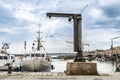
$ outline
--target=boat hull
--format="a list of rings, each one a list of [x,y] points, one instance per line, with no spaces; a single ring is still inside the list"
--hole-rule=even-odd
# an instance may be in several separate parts
[[[7,71],[8,70],[8,66],[0,66],[0,71]]]
[[[34,58],[30,59],[26,59],[22,61],[21,66],[21,70],[24,71],[30,71],[33,72],[31,71],[40,72],[47,72],[51,71],[51,62],[49,62],[49,61],[42,58]]]

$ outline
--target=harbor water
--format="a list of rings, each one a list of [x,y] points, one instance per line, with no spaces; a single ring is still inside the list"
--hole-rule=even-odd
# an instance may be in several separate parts
[[[88,62],[92,62],[97,64],[97,69],[98,73],[109,73],[117,71],[116,70],[116,63],[113,61],[100,61],[94,60],[92,61],[86,61]],[[67,62],[73,62],[73,60],[69,60],[57,59],[53,59],[51,64],[54,66],[54,69],[50,71],[53,72],[64,72],[66,69]],[[18,59],[16,62],[18,63],[14,63],[14,66],[18,66],[16,67],[20,66],[20,61],[22,61]]]
[[[12,74],[8,74],[5,72],[1,72],[0,75],[0,79],[3,80],[120,80],[120,72],[115,72],[116,68],[115,66],[115,62],[109,61],[99,61],[95,60],[90,62],[98,63],[97,64],[97,69],[98,73],[102,73],[99,75],[84,75],[76,76],[74,75],[70,76],[72,75],[66,76],[67,75],[63,72],[66,70],[66,66],[67,62],[73,62],[73,60],[68,60],[54,59],[52,62],[53,66],[54,64],[55,69],[50,72],[20,72],[22,71],[18,72],[19,71],[15,72],[12,72]],[[15,64],[18,66],[20,62],[19,61],[21,60],[19,60],[15,62],[18,62],[18,64]]]
[[[97,69],[98,73],[108,73],[115,72],[116,69],[115,62],[109,61],[101,61],[93,60],[95,61],[90,61],[96,63],[97,65]],[[71,62],[74,60],[53,60],[52,64],[54,65],[55,69],[50,72],[64,72],[66,70],[66,66],[67,62]]]

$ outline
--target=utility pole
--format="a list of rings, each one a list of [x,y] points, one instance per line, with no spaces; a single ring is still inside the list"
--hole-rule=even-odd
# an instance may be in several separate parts
[[[113,49],[114,51],[113,46],[113,40],[119,38],[120,38],[120,36],[116,37],[115,37],[111,39],[111,47],[112,53],[113,55]],[[116,71],[118,71],[118,66],[117,68],[118,60],[117,53],[115,54],[116,64]]]
[[[73,14],[59,13],[47,13],[47,15],[49,18],[54,17],[67,17],[69,22],[70,21],[73,19],[74,24],[73,22],[74,25],[74,51],[78,53],[77,54],[74,60],[76,62],[84,62],[85,61],[83,57],[82,43],[82,15],[80,14]]]
[[[119,38],[120,38],[120,36],[118,37],[111,38],[111,45],[112,55],[113,53],[113,40]]]

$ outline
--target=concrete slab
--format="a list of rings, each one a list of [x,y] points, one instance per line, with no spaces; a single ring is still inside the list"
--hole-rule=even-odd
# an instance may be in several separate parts
[[[74,75],[70,76],[72,75],[65,75],[64,73],[58,72],[54,73],[56,72],[53,73],[51,72],[46,72],[47,74],[51,74],[51,76],[49,75],[47,75],[41,72],[12,72],[12,74],[11,75],[7,75],[7,72],[0,72],[0,80],[120,80],[120,72],[111,73],[106,75],[76,75],[78,76]],[[32,75],[35,74],[36,73],[36,75]],[[56,74],[57,73],[57,75],[53,75]]]
[[[96,63],[86,62],[67,62],[67,70],[65,71],[67,75],[97,75],[97,67]]]

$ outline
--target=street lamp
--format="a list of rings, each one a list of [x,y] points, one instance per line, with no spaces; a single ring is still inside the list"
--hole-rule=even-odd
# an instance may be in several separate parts
[[[120,35],[119,37],[115,37],[111,39],[111,45],[112,55],[113,53],[113,40],[119,38],[120,38]],[[116,60],[116,72],[118,70],[117,65],[117,52],[115,56]]]
[[[111,38],[111,48],[113,54],[113,40],[119,38],[120,38],[120,36],[118,37]]]

